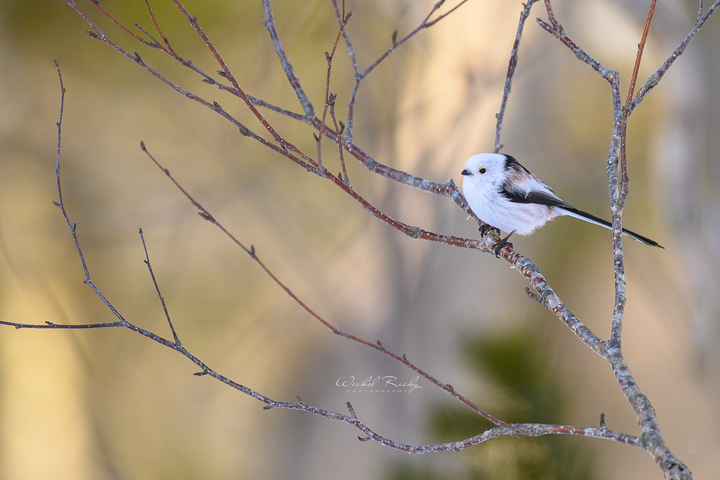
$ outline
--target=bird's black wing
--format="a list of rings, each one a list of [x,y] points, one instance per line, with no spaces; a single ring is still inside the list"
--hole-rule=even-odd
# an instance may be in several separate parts
[[[557,197],[549,193],[541,191],[533,191],[527,192],[517,188],[512,182],[504,182],[501,187],[500,194],[504,196],[509,200],[514,203],[537,204],[558,207],[566,209],[573,209],[571,206]]]
[[[505,168],[507,176],[506,180],[500,185],[499,193],[507,198],[510,202],[517,203],[546,205],[563,208],[573,208],[555,195],[553,191],[534,176],[512,156],[506,154],[506,161]],[[544,188],[534,188],[535,186]]]

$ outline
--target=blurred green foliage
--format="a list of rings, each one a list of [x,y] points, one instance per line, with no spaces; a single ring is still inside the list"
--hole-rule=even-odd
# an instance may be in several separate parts
[[[510,423],[539,423],[562,424],[569,401],[561,378],[552,371],[542,337],[521,329],[490,337],[468,337],[462,348],[466,363],[476,376],[492,386],[501,400],[494,399],[490,413]],[[394,468],[386,478],[393,480],[419,479],[426,480],[455,478],[459,480],[469,478],[494,480],[529,479],[553,480],[560,479],[590,480],[596,478],[592,449],[581,445],[576,439],[565,436],[549,436],[530,438],[513,436],[495,439],[465,450],[457,456],[464,462],[464,469],[452,476],[448,472],[416,467],[416,462],[405,462]],[[449,442],[471,437],[493,427],[491,423],[456,402],[448,402],[435,406],[430,417],[428,429],[439,442]]]

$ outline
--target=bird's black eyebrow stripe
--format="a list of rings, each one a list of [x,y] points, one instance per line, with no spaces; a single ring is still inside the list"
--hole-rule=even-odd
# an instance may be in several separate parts
[[[528,174],[530,174],[531,173],[512,156],[510,155],[504,154],[507,160],[505,164],[505,171],[509,170],[513,168],[518,168],[518,167]]]
[[[506,158],[505,168],[506,170],[512,167],[510,166],[514,164],[519,166],[519,163],[513,156],[505,154],[503,154]]]

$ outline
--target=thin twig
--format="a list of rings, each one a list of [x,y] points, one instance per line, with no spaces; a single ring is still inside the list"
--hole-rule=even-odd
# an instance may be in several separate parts
[[[500,143],[500,137],[507,101],[511,92],[512,82],[517,64],[518,60],[519,47],[524,27],[525,22],[533,5],[538,0],[529,0],[521,12],[515,39],[511,52],[500,108],[496,116],[497,123],[496,127],[494,151],[495,153],[499,152],[502,147]]]
[[[656,0],[651,0],[647,18],[639,45],[629,87],[626,101],[623,107],[623,125],[621,131],[622,140],[621,141],[620,157],[621,175],[620,191],[623,202],[628,194],[629,180],[627,168],[627,149],[626,145],[627,131],[627,122],[629,114],[628,107],[632,100],[640,66],[648,34],[652,20],[656,4]]]
[[[325,91],[325,101],[319,130],[321,133],[315,137],[317,148],[317,156],[319,169],[321,172],[324,168],[322,162],[322,139],[324,136],[322,133],[325,129],[327,115],[330,108],[334,109],[336,96],[330,92],[330,84],[333,59],[337,48],[338,43],[347,23],[353,13],[351,12],[346,15],[342,24],[341,25],[330,53],[325,53],[327,65],[327,69]]]
[[[562,28],[557,21],[551,4],[551,0],[544,0],[545,5],[548,16],[549,21],[550,19],[550,24],[554,27],[558,28]]]
[[[342,180],[347,184],[349,184],[349,178],[344,158],[343,147],[342,142],[337,142],[339,153],[339,157],[341,164],[342,172],[338,176],[342,176]],[[342,137],[344,129],[344,124],[336,119],[335,112],[335,103],[334,101],[330,108],[330,115],[334,125],[335,130],[338,134],[338,137]]]
[[[314,108],[307,95],[304,91],[297,77],[284,49],[275,25],[272,8],[270,4],[270,0],[263,0],[263,9],[265,17],[263,24],[268,30],[276,53],[290,84],[293,88],[307,118],[315,117]]]
[[[720,6],[720,0],[716,0],[699,19],[693,26],[690,31],[680,44],[654,74],[651,75],[638,91],[638,93],[629,105],[629,112],[632,113],[647,95],[659,82],[675,61],[683,54],[685,49],[700,31],[705,23],[710,17]]]
[[[399,41],[397,39],[397,30],[391,36],[391,46],[382,54],[369,66],[361,72],[358,67],[357,61],[352,43],[345,30],[343,33],[343,37],[345,41],[354,71],[355,79],[348,106],[347,121],[344,138],[352,142],[353,134],[355,105],[359,88],[362,81],[365,78],[397,48],[406,42],[420,31],[431,27],[464,4],[468,0],[462,0],[455,6],[447,12],[430,21],[430,18],[443,4],[446,0],[439,0],[433,7],[430,12],[418,26]],[[342,24],[344,16],[344,0],[342,12],[338,6],[337,0],[332,0],[336,18],[339,24]]]
[[[315,164],[315,161],[308,155],[291,143],[284,139],[257,109],[249,99],[222,57],[217,50],[214,45],[199,24],[197,17],[190,15],[183,5],[177,0],[173,0],[173,2],[203,41],[220,66],[225,76],[237,92],[239,96],[262,125],[272,136],[282,149],[295,153],[305,162],[309,164]]]
[[[589,55],[585,50],[580,47],[566,35],[562,26],[554,20],[557,25],[554,26],[545,22],[539,18],[535,20],[541,27],[554,36],[569,48],[576,57],[589,66],[607,80],[609,76],[617,73],[616,71],[605,68],[605,67]]]
[[[104,15],[113,23],[129,35],[146,46],[157,49],[164,50],[162,46],[156,41],[149,42],[133,32],[112,16],[110,13],[103,9],[99,2],[91,0],[90,3]],[[95,28],[93,23],[77,6],[73,0],[66,0],[66,2],[74,8],[83,18],[86,22]],[[100,33],[98,29],[96,33]]]
[[[145,0],[146,6],[158,33],[161,37],[165,45],[165,46],[172,56],[179,58],[175,52],[172,48],[167,37],[163,34],[158,22],[150,5],[149,0]]]
[[[430,20],[430,18],[443,4],[445,0],[439,0],[433,7],[421,24],[401,39],[399,40],[393,40],[391,46],[363,71],[358,74],[361,80],[366,77],[398,47],[406,42],[420,31],[431,27],[464,4],[468,0],[462,0],[454,7],[449,11],[444,14],[440,15],[436,19]]]
[[[165,300],[160,291],[150,260],[145,240],[142,229],[139,229],[139,233],[145,255],[145,263],[151,276],[152,281],[161,304],[167,321],[172,333],[175,342],[178,346],[182,346],[182,345],[174,327],[166,305]]]
[[[699,22],[702,17],[703,13],[704,2],[703,0],[699,0],[698,15],[698,20]]]

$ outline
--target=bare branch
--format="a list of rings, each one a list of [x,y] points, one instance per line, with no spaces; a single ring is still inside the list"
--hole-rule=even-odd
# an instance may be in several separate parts
[[[529,0],[525,5],[521,13],[515,40],[511,52],[501,104],[499,111],[496,115],[497,124],[496,129],[494,149],[495,153],[499,152],[502,147],[500,140],[501,131],[507,102],[512,86],[512,81],[518,61],[519,46],[523,31],[525,22],[533,5],[538,0]]]
[[[624,119],[621,134],[622,138],[620,152],[620,160],[621,174],[620,191],[623,201],[627,197],[629,180],[627,169],[626,151],[627,123],[627,119],[629,115],[628,106],[632,100],[640,65],[653,15],[655,10],[656,0],[651,0],[651,4],[649,8],[648,15],[639,46],[631,78],[626,101],[623,107],[623,115]]]
[[[157,294],[162,306],[165,316],[174,338],[175,342],[178,346],[182,346],[171,319],[164,298],[161,293],[151,265],[142,229],[139,229],[139,233],[145,255],[145,263],[148,269]]]
[[[262,24],[267,28],[275,50],[290,84],[295,91],[297,97],[305,113],[305,118],[311,118],[315,116],[314,108],[308,97],[304,91],[299,81],[289,60],[282,44],[275,26],[272,8],[270,4],[270,0],[263,0],[263,7],[265,18]]]
[[[633,100],[628,107],[631,114],[642,101],[645,97],[659,82],[671,66],[683,53],[685,49],[702,28],[705,23],[720,5],[720,0],[716,0],[698,20],[685,38],[656,72],[650,76],[646,82],[642,86]]]
[[[161,29],[150,5],[149,0],[145,0],[146,6],[154,24],[158,33],[161,37],[165,45],[165,47],[170,53],[170,54],[176,58],[179,58],[172,48],[167,37],[163,34]]]
[[[341,25],[335,40],[331,53],[325,53],[327,64],[327,69],[325,91],[325,99],[322,117],[319,131],[323,132],[325,129],[327,114],[329,109],[334,109],[336,96],[330,92],[330,86],[332,63],[340,37],[351,14],[348,14]],[[320,134],[315,136],[317,147],[318,163],[320,171],[324,170],[322,163],[322,151],[321,146],[324,135]],[[347,183],[347,173],[345,170],[345,183]],[[339,149],[342,155],[342,148]]]
[[[625,105],[621,104],[619,74],[602,66],[570,40],[555,19],[548,0],[546,3],[552,26],[538,19],[538,23],[572,50],[579,59],[590,66],[609,82],[612,90],[614,121],[612,140],[607,163],[608,181],[613,218],[613,231],[615,298],[612,321],[611,336],[603,356],[610,364],[621,388],[634,412],[643,432],[642,438],[646,445],[645,449],[650,453],[668,478],[691,478],[690,470],[669,451],[662,437],[654,410],[649,400],[639,389],[625,361],[621,348],[622,322],[626,299],[624,261],[621,229],[622,211],[628,190],[628,180],[625,156],[626,147],[625,142],[628,118],[647,93],[656,85],[670,66],[682,52],[720,3],[716,1],[699,20],[681,44],[664,64],[641,88],[636,97],[632,98],[647,35],[653,16],[655,1],[652,1],[638,51],[627,99]]]

